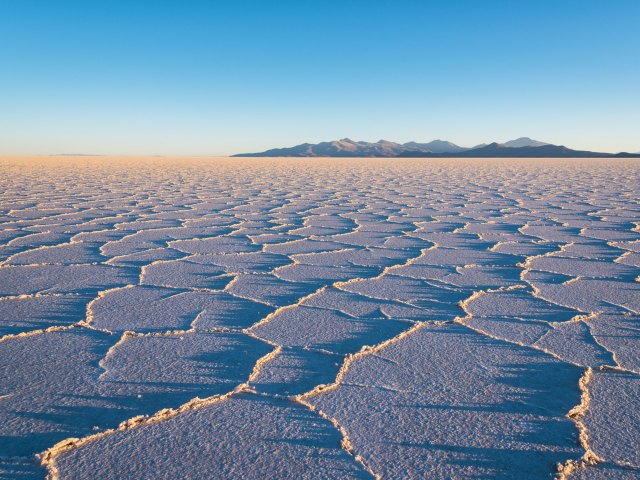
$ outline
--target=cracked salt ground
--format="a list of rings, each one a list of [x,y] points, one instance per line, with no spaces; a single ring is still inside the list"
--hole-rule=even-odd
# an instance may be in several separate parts
[[[172,288],[188,288],[218,290],[222,290],[232,281],[232,277],[226,276],[225,270],[217,266],[191,262],[187,260],[172,260],[170,261],[158,261],[143,267],[140,280],[140,284],[162,286]]]
[[[341,478],[640,478],[640,356],[640,302],[638,168],[634,161],[523,161],[191,159],[12,159],[1,161],[5,175],[0,181],[0,424],[0,478]]]
[[[26,459],[69,437],[83,437],[92,433],[116,426],[121,422],[141,414],[149,415],[168,407],[178,407],[194,397],[225,393],[246,379],[258,358],[272,348],[246,335],[198,333],[152,337],[129,335],[120,338],[86,329],[78,329],[50,332],[0,343],[0,365],[2,382],[0,420],[4,458]]]
[[[0,335],[13,335],[29,331],[45,329],[51,327],[67,326],[85,320],[86,307],[93,297],[89,295],[67,294],[53,294],[48,295],[17,297],[12,297],[0,299]]]
[[[581,370],[529,349],[492,340],[459,326],[445,325],[422,328],[372,355],[363,356],[353,361],[334,389],[326,389],[306,398],[314,407],[334,418],[349,432],[352,445],[371,469],[384,477],[398,476],[401,471],[406,477],[448,478],[483,477],[542,478],[554,469],[554,464],[580,455],[580,449],[572,435],[575,426],[564,415],[578,400],[579,392],[562,386],[578,382]]]
[[[195,411],[186,412],[178,416],[129,431],[125,430],[101,437],[83,447],[64,452],[56,458],[55,471],[58,478],[75,479],[98,478],[305,478],[330,478],[361,479],[372,478],[357,462],[340,447],[341,437],[331,423],[298,404],[286,400],[252,395],[240,394]]]
[[[104,289],[137,282],[138,273],[131,269],[101,265],[30,265],[26,266],[0,266],[0,297],[48,294],[94,294]]]

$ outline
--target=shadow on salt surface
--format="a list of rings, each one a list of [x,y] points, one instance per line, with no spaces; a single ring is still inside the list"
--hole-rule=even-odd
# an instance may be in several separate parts
[[[185,335],[130,337],[116,346],[100,364],[105,371],[101,376],[100,391],[104,390],[105,395],[128,396],[134,395],[140,396],[141,386],[146,390],[144,403],[162,408],[170,397],[170,403],[179,405],[204,392],[223,393],[231,390],[248,377],[257,359],[271,351],[272,347],[245,335],[234,333],[189,333]]]
[[[465,267],[459,267],[455,273],[449,274],[438,279],[442,282],[462,288],[487,289],[504,287],[522,284],[520,277],[522,269],[518,267],[490,267],[469,266]]]
[[[616,362],[622,367],[636,372],[640,372],[640,350],[637,343],[640,342],[640,316],[627,313],[621,315],[617,314],[601,315],[592,320],[587,321],[593,335],[598,341],[602,345],[610,351],[615,353]]]
[[[94,302],[91,307],[92,319],[92,325],[112,332],[135,331],[139,333],[146,332],[161,332],[169,330],[187,329],[198,315],[205,307],[210,297],[205,293],[143,285],[136,285],[124,288],[111,290],[105,293]]]
[[[602,311],[612,313],[617,313],[621,311],[621,307],[633,312],[640,312],[640,284],[636,282],[625,281],[614,278],[579,278],[569,282],[562,282],[563,275],[532,270],[526,273],[523,279],[537,289],[539,297],[585,312],[593,312]]]
[[[95,295],[98,291],[138,282],[139,273],[137,269],[102,265],[48,265],[44,266],[7,266],[0,269],[0,296],[29,295],[43,293],[74,293],[84,295]]]
[[[327,350],[337,353],[354,353],[364,345],[374,345],[393,337],[412,326],[410,322],[380,318],[364,318],[352,317],[337,311],[301,306],[296,308],[284,310],[276,315],[268,322],[253,329],[252,332],[259,337],[278,344],[291,347],[308,347]]]
[[[35,249],[19,253],[9,258],[5,263],[9,265],[52,264],[61,264],[65,265],[98,263],[108,259],[100,253],[100,244],[83,242],[76,242]]]
[[[331,423],[300,405],[286,400],[247,394],[240,394],[221,402],[162,421],[100,438],[80,448],[63,453],[55,460],[61,477],[69,480],[93,478],[97,479],[114,478],[246,478],[251,479],[278,478],[315,479],[319,478],[370,479],[370,475],[349,455],[340,447],[341,436]]]
[[[570,478],[573,480],[633,480],[640,477],[640,468],[634,467],[629,467],[625,468],[615,464],[606,462],[599,462],[597,464],[578,471]]]
[[[449,286],[443,287],[436,286],[433,282],[390,274],[379,278],[366,279],[342,285],[340,288],[346,291],[382,300],[406,302],[416,306],[428,305],[434,302],[445,304],[454,305],[468,297],[469,293]]]
[[[194,255],[188,258],[188,260],[195,263],[216,265],[224,269],[225,273],[264,273],[291,263],[292,261],[288,256],[272,254],[261,252],[256,253],[222,254],[216,254]]]
[[[73,234],[66,233],[54,233],[50,232],[42,233],[30,233],[22,231],[21,236],[16,236],[8,242],[0,245],[0,261],[3,261],[12,256],[31,249],[55,245],[69,241]],[[6,235],[6,231],[0,230],[0,236]],[[7,237],[0,239],[0,244],[7,240]]]
[[[144,250],[139,252],[112,258],[105,263],[116,266],[134,267],[139,268],[158,261],[177,260],[185,257],[189,255],[170,248],[153,248],[155,249]]]
[[[228,286],[227,291],[231,294],[243,298],[253,300],[277,307],[288,305],[294,303],[302,297],[314,292],[318,288],[317,285],[291,282],[283,280],[272,274],[241,274]]]
[[[86,306],[94,297],[77,295],[68,295],[64,296],[43,296],[23,298],[13,298],[0,300],[0,336],[17,334],[29,331],[50,328],[48,327],[70,325],[84,319],[86,314]]]
[[[456,411],[512,413],[521,414],[527,411],[547,415],[551,410],[564,407],[562,401],[554,402],[555,397],[550,398],[541,403],[542,396],[547,394],[550,389],[539,385],[527,383],[533,378],[540,377],[542,370],[549,367],[548,362],[538,362],[534,361],[529,363],[507,363],[500,365],[500,376],[494,375],[492,379],[497,385],[509,387],[505,389],[512,392],[498,401],[478,402],[470,400],[458,405],[450,403],[437,404],[431,403],[419,403],[395,404],[399,408]],[[542,422],[532,422],[532,424],[540,423],[540,428],[518,436],[518,438],[532,440],[541,433],[542,429],[546,428]],[[511,345],[504,344],[497,349],[511,350]],[[497,348],[493,344],[491,348]]]
[[[469,301],[466,307],[467,312],[475,317],[513,317],[524,320],[563,322],[569,320],[579,313],[578,311],[555,304],[549,302],[533,295],[531,291],[523,289],[487,292]]]
[[[640,427],[637,414],[637,407],[640,403],[640,376],[631,372],[595,370],[589,383],[590,401],[589,408],[585,413],[583,421],[589,432],[589,443],[594,452],[606,461],[614,462],[620,465],[627,465],[640,466],[640,451],[637,447],[637,440],[640,436]]]
[[[251,382],[251,386],[255,388],[259,393],[265,393],[273,395],[295,395],[302,394],[311,390],[316,386],[322,384],[329,384],[334,381],[342,365],[344,359],[342,355],[308,350],[301,348],[284,348],[281,353],[262,366],[256,379]]]
[[[25,461],[23,462],[17,459],[12,459],[6,460],[0,459],[0,478],[4,479],[21,480],[43,478],[43,473],[42,468],[31,461]]]
[[[458,325],[424,327],[372,355],[361,357],[351,364],[338,388],[309,397],[309,402],[338,421],[349,433],[354,449],[374,471],[384,477],[457,478],[483,477],[502,478],[543,478],[553,474],[556,464],[581,455],[575,425],[564,415],[581,400],[577,385],[582,370],[537,351],[491,339]]]
[[[120,422],[137,415],[152,414],[163,408],[177,407],[196,396],[203,398],[230,391],[248,378],[257,360],[271,350],[269,346],[245,335],[194,333],[177,336],[128,337],[114,348],[117,337],[84,328],[61,332],[54,332],[7,341],[0,343],[0,377],[7,380],[3,382],[0,415],[0,457],[15,457],[22,461],[66,438],[83,437],[103,429],[116,427]],[[42,360],[42,352],[47,352],[46,360]]]
[[[234,296],[226,292],[199,292],[141,285],[111,290],[102,296],[92,304],[92,325],[113,332],[135,331],[139,333],[158,333],[170,330],[185,330],[192,327],[201,330],[220,328],[231,328],[240,329],[249,327],[272,312],[275,308],[250,300]]]
[[[241,329],[249,327],[260,320],[264,318],[275,310],[273,307],[257,302],[243,298],[234,296],[225,292],[208,294],[208,302],[204,311],[192,323],[192,327],[198,330],[221,328]]]
[[[220,290],[224,289],[233,279],[233,277],[223,276],[226,272],[220,267],[212,265],[191,262],[187,260],[174,260],[170,261],[161,261],[148,266],[144,269],[140,284],[162,286],[176,288],[202,288]]]
[[[328,266],[324,265],[320,266],[315,265],[297,264],[280,267],[276,272],[279,278],[288,281],[314,284],[319,286],[326,285],[340,281],[347,281],[354,278],[372,277],[381,273],[383,269],[382,267],[370,267],[351,265]]]

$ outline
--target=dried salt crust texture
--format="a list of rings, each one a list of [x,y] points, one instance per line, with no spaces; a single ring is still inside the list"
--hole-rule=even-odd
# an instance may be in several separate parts
[[[639,164],[632,160],[524,160],[254,159],[0,158],[0,478],[473,478],[640,478],[640,293]]]

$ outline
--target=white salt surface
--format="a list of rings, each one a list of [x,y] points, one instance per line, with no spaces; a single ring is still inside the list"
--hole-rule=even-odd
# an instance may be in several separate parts
[[[136,478],[530,478],[621,479],[640,478],[640,228],[640,163],[634,160],[206,159],[51,158],[0,158],[0,463],[0,478],[103,479]]]

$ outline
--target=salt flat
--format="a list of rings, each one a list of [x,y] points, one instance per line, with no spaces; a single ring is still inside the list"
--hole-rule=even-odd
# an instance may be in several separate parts
[[[636,160],[380,159],[80,158],[0,158],[0,478],[104,479],[243,478],[640,478],[640,162]]]

